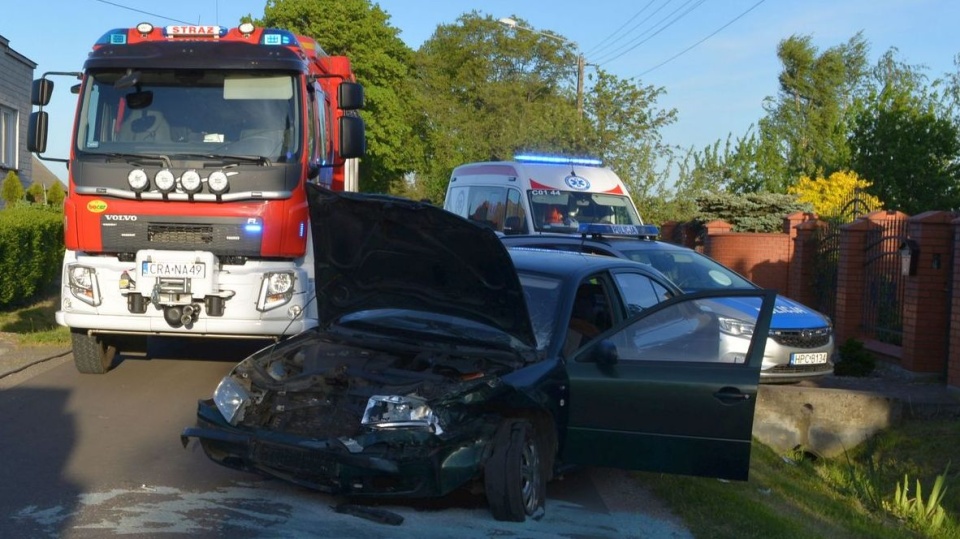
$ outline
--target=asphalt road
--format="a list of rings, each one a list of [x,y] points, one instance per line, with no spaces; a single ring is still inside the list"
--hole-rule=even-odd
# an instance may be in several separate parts
[[[392,502],[376,508],[404,518],[396,527],[332,509],[345,501],[274,480],[227,469],[208,461],[194,441],[184,450],[178,437],[183,427],[194,423],[196,401],[209,395],[221,377],[253,348],[242,342],[213,342],[200,345],[187,340],[152,343],[146,358],[128,357],[106,376],[77,374],[69,355],[19,373],[16,383],[0,387],[0,537],[101,537],[118,535],[140,537],[298,537],[374,538],[493,537],[553,538],[558,537],[692,537],[686,529],[626,474],[613,470],[581,470],[549,484],[545,515],[522,523],[501,523],[491,519],[482,496],[463,493],[440,500]]]

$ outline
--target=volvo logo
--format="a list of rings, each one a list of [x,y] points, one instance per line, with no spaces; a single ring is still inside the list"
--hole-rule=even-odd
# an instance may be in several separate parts
[[[590,189],[590,182],[585,178],[574,175],[569,175],[564,180],[567,185],[573,189],[582,191]]]
[[[135,215],[104,215],[104,219],[111,221],[135,221],[139,218]]]

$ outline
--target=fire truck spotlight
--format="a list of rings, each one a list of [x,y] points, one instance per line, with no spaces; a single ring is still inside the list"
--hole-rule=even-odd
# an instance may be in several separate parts
[[[133,191],[139,193],[145,191],[149,186],[149,179],[146,173],[143,169],[133,169],[128,174],[128,184]]]
[[[184,324],[183,319],[183,311],[181,307],[177,306],[164,307],[164,319],[172,328],[179,328]]]
[[[188,193],[196,193],[200,191],[201,187],[201,179],[199,173],[195,170],[191,169],[184,172],[180,179],[181,187]]]
[[[149,33],[153,31],[154,27],[151,23],[143,22],[136,26],[137,31],[144,35]]]
[[[221,169],[210,174],[207,180],[209,191],[214,194],[223,194],[228,190],[229,186],[227,175]]]
[[[245,35],[249,35],[254,32],[255,28],[254,24],[247,22],[248,23],[243,23],[239,25],[238,29],[241,33]]]
[[[172,171],[168,169],[160,169],[155,176],[154,181],[157,188],[164,193],[168,193],[172,191],[176,184],[174,175]]]

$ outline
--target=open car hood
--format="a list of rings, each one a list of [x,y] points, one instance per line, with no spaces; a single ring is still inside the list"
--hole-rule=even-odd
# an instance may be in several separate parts
[[[369,309],[409,309],[465,318],[499,329],[533,349],[536,343],[519,279],[505,247],[493,231],[476,225],[454,214],[429,204],[383,195],[333,192],[310,184],[308,194],[315,255],[318,310],[321,325],[326,326],[346,314]]]

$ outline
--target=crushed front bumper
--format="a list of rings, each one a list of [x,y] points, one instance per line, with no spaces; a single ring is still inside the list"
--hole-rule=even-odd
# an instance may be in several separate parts
[[[430,433],[393,430],[368,435],[360,441],[352,440],[310,438],[262,429],[255,430],[229,425],[210,399],[198,402],[197,426],[185,428],[180,437],[185,448],[193,437],[198,440],[206,455],[215,462],[234,469],[263,473],[312,489],[337,495],[391,497],[429,497],[447,494],[474,478],[481,469],[495,426],[481,428],[470,437],[458,436],[443,440]]]

